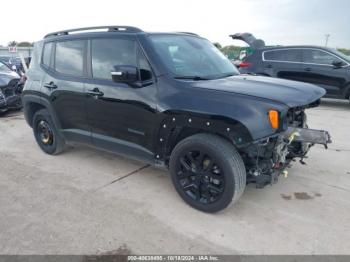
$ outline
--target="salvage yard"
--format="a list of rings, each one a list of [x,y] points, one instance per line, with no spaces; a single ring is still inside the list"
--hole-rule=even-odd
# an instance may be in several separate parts
[[[312,148],[304,166],[297,161],[289,171],[288,178],[280,177],[278,184],[257,190],[254,185],[249,185],[237,204],[215,214],[202,213],[186,205],[174,190],[167,172],[111,154],[84,147],[71,148],[59,156],[49,156],[42,152],[37,145],[31,130],[26,123],[21,112],[13,112],[0,119],[0,254],[162,254],[166,253],[181,254],[350,254],[350,104],[346,101],[338,101],[325,99],[320,107],[308,110],[308,119],[310,128],[329,130],[333,140],[327,151],[320,144]]]

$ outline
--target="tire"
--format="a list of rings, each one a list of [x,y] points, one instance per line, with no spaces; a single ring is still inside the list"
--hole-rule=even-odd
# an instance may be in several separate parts
[[[65,146],[65,142],[61,135],[58,133],[57,129],[54,124],[49,113],[46,109],[41,109],[34,114],[33,119],[33,130],[36,141],[41,149],[46,153],[52,155],[56,155],[60,153],[64,150]],[[44,128],[47,131],[43,131]]]
[[[181,141],[177,144],[171,154],[169,167],[172,181],[177,192],[187,204],[199,210],[210,213],[217,212],[226,208],[230,203],[234,204],[240,198],[244,191],[246,184],[246,175],[245,166],[241,157],[233,145],[224,139],[218,136],[210,134],[196,134]]]

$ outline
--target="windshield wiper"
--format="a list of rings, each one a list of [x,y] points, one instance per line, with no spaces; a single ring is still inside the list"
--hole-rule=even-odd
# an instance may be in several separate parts
[[[237,75],[238,74],[232,73],[225,73],[227,74],[223,74],[219,76],[218,77],[217,79],[225,78]]]
[[[185,79],[198,81],[199,80],[212,80],[209,78],[198,76],[175,76],[175,79]]]

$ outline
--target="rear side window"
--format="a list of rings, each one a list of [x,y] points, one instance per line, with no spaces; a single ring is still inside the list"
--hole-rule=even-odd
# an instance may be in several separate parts
[[[264,54],[264,59],[270,61],[274,61],[293,62],[302,62],[302,53],[300,49],[289,49],[287,50],[277,50],[265,51]]]
[[[265,51],[263,54],[263,56],[265,60],[276,61],[280,61],[282,57],[282,55],[281,51]]]
[[[83,76],[83,64],[84,50],[85,42],[80,40],[73,40],[75,41],[56,42],[55,65],[55,70],[60,73],[67,75],[76,76]]]
[[[137,66],[137,46],[135,40],[123,39],[93,39],[92,42],[91,52],[92,54],[92,68],[93,78],[106,79],[111,80],[111,72],[114,71],[114,66],[123,65],[128,65]]]
[[[50,43],[46,43],[44,46],[43,52],[42,63],[48,67],[50,67],[51,54],[52,50],[53,44],[51,41]]]

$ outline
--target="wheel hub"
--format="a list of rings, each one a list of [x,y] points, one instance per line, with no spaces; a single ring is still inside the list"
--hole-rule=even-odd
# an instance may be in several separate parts
[[[47,122],[43,120],[41,120],[38,125],[38,131],[41,142],[45,145],[47,145],[52,144],[53,140],[53,134],[52,130]]]
[[[220,168],[215,162],[213,158],[207,153],[196,150],[188,152],[180,159],[180,164],[178,168],[177,172],[179,176],[179,181],[182,186],[184,192],[191,198],[195,200],[205,204],[209,204],[214,202],[218,200],[221,196],[223,192],[225,184],[224,177],[220,170]]]

